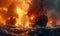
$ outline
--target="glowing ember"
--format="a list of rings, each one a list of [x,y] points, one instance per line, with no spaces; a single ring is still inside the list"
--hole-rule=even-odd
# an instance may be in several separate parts
[[[33,20],[35,18],[33,16],[29,19]]]

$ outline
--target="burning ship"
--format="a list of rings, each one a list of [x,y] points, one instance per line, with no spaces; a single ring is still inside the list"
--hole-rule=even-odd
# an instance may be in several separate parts
[[[6,13],[2,15],[1,16],[2,20],[3,19],[1,23],[4,24],[1,26],[4,26],[0,29],[3,29],[6,33],[14,35],[19,34],[19,35],[23,35],[23,34],[27,36],[29,36],[26,34],[30,32],[28,31],[31,31],[36,27],[38,26],[41,27],[47,26],[46,25],[48,21],[48,19],[46,15],[46,9],[45,5],[44,0],[38,0],[38,3],[41,5],[35,4],[35,3],[37,0],[32,1],[34,0],[20,0],[20,2],[15,2],[11,3],[7,9],[8,9]]]

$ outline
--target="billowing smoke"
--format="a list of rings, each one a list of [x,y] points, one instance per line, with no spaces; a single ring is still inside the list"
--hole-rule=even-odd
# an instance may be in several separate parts
[[[60,0],[45,0],[47,1],[47,5],[46,6],[48,9],[48,14],[47,12],[48,17],[52,17],[54,20],[54,21],[51,26],[54,25],[52,26],[59,25],[60,25],[59,21],[60,23],[60,15],[59,17],[60,13],[60,7],[59,3],[60,5]]]

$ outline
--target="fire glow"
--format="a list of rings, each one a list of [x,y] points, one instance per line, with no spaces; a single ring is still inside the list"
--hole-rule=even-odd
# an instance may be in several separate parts
[[[4,13],[3,16],[1,12],[0,15],[0,20],[1,18],[0,23],[4,24],[2,25],[7,25],[8,21],[12,20],[10,19],[16,20],[16,22],[11,22],[16,24],[13,25],[17,28],[19,27],[20,28],[24,27],[25,28],[29,28],[31,26],[29,26],[31,22],[29,21],[34,19],[32,18],[34,17],[29,17],[28,15],[28,11],[32,0],[18,0],[20,1],[16,3],[14,2],[10,7],[6,8],[6,11],[7,12],[2,12]],[[4,11],[5,9],[5,8],[3,9]],[[16,16],[17,14],[17,18]],[[29,19],[30,18],[32,19]],[[7,22],[7,23],[6,24],[6,22]],[[9,25],[9,24],[8,23],[8,25]]]
[[[18,27],[22,26],[23,27],[29,27],[30,21],[29,23],[29,18],[27,14],[28,13],[29,5],[27,2],[31,3],[30,2],[32,1],[30,0],[29,0],[26,2],[25,0],[23,0],[22,3],[22,5],[20,9],[17,5],[16,10],[16,11],[18,15],[18,18],[16,20],[16,24],[14,24]]]
[[[33,16],[30,17],[28,16],[28,11],[32,0],[21,0],[21,1],[19,0],[20,2],[17,2],[18,4],[16,4],[15,2],[7,8],[7,12],[2,15],[0,15],[0,18],[1,20],[0,20],[0,23],[3,23],[1,25],[3,24],[3,26],[4,26],[9,29],[8,27],[10,27],[10,30],[14,30],[14,29],[21,30],[22,29],[23,30],[31,29],[33,27],[29,25],[33,25],[31,24],[32,22],[29,21],[34,19],[34,18]],[[9,30],[7,31],[7,29],[3,29],[6,30],[5,32],[9,34]],[[13,29],[11,29],[12,27],[15,27]],[[25,33],[24,35],[26,35]],[[7,26],[9,26],[7,27]],[[7,31],[7,32],[6,32]],[[10,33],[11,34],[11,33]]]
[[[20,26],[19,25],[23,26],[27,26],[28,25],[29,27],[29,19],[27,13],[28,12],[26,12],[18,7],[17,6],[17,10],[18,18],[16,20],[16,26]]]
[[[22,29],[22,30],[26,30],[29,29],[30,30],[31,29],[31,30],[35,28],[33,28],[33,25],[35,25],[35,20],[36,20],[36,18],[40,16],[40,12],[39,11],[35,12],[33,11],[33,13],[29,15],[28,14],[29,9],[32,4],[31,2],[32,2],[32,0],[19,0],[20,2],[18,2],[18,4],[16,4],[15,2],[10,7],[9,6],[7,11],[6,14],[0,16],[0,18],[1,20],[0,21],[1,23],[3,23],[5,26],[9,26],[7,27],[8,29],[11,27],[11,28],[14,27],[13,29],[10,29],[10,30],[14,30],[15,31],[14,29],[16,29],[20,31]],[[53,23],[50,20],[48,20],[48,23]],[[26,35],[26,33],[23,34],[23,35]],[[8,31],[9,34],[9,31]],[[7,24],[9,24],[7,25]],[[4,9],[5,10],[5,9]],[[8,27],[9,27],[9,28]],[[7,31],[7,30],[6,30]],[[28,31],[27,31],[28,32]],[[11,33],[10,33],[11,34]]]
[[[34,16],[34,12],[32,15],[28,16],[28,12],[30,5],[31,3],[32,5],[31,1],[32,3],[32,0],[19,0],[19,4],[16,4],[15,2],[16,7],[14,8],[17,9],[13,11],[17,11],[16,12],[18,16],[18,18],[13,16],[13,19],[16,19],[15,26],[17,27],[24,26],[22,27],[27,27],[31,24],[30,20],[34,21],[33,20],[37,17],[40,16],[35,14]],[[2,14],[4,15],[0,14],[0,20],[1,18],[0,23],[3,23],[5,25],[7,20],[10,20],[12,18],[10,17],[6,18],[3,16],[7,14]],[[52,24],[53,22],[52,18],[51,21],[49,17],[48,22],[48,24]],[[4,8],[2,9],[8,11],[7,8]],[[0,9],[1,9],[1,8],[0,7]],[[38,13],[39,13],[39,12],[38,11]],[[6,17],[7,17],[7,16],[6,15]]]

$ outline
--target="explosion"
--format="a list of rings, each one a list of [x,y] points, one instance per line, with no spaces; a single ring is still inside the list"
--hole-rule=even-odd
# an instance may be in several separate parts
[[[7,8],[8,10],[5,9],[5,8],[3,10],[6,10],[6,12],[5,13],[3,12],[4,14],[2,15],[2,13],[0,13],[1,14],[0,17],[1,20],[0,20],[0,23],[4,24],[4,27],[6,27],[6,29],[3,28],[6,33],[11,34],[11,33],[9,33],[9,28],[12,32],[13,30],[17,29],[17,30],[26,30],[26,29],[31,29],[33,27],[29,25],[33,25],[31,23],[28,15],[28,11],[32,0],[19,0],[19,2],[14,2]],[[32,18],[31,19],[32,20]],[[12,29],[13,28],[13,29]],[[7,29],[8,29],[8,30]],[[7,32],[6,31],[7,31]]]
[[[34,8],[33,7],[32,3],[34,4],[34,2],[32,2],[33,0],[19,0],[19,2],[13,2],[12,4],[9,5],[9,7],[7,8],[8,10],[6,10],[7,12],[4,13],[3,15],[0,16],[0,19],[1,19],[0,22],[1,22],[6,25],[4,25],[4,28],[1,29],[4,29],[5,32],[9,34],[12,34],[12,35],[15,34],[15,32],[19,33],[19,35],[25,35],[25,36],[27,35],[26,32],[28,32],[36,28],[33,28],[36,24],[40,26],[39,24],[43,25],[42,24],[44,25],[45,23],[44,24],[43,23],[41,23],[41,21],[43,22],[45,22],[46,20],[45,20],[47,17],[45,17],[44,15],[43,16],[42,15],[40,16],[40,14],[44,14],[42,13],[42,10],[44,11],[43,8],[41,9],[38,6],[40,5],[34,7]],[[37,10],[35,9],[35,7],[38,7]],[[38,3],[40,3],[40,1]],[[35,12],[34,10],[36,10]],[[31,13],[28,12],[31,12]],[[42,18],[39,18],[42,17]],[[31,13],[33,13],[31,14]],[[43,19],[45,19],[43,20]],[[1,20],[3,20],[1,21]],[[42,3],[42,2],[41,2]],[[33,8],[33,9],[32,9]],[[5,9],[4,9],[5,10]],[[33,10],[34,9],[34,10]],[[45,18],[44,18],[45,17]],[[42,19],[42,20],[41,19]],[[39,20],[40,20],[40,21]],[[40,23],[39,23],[40,22]],[[20,34],[21,33],[21,34]]]

